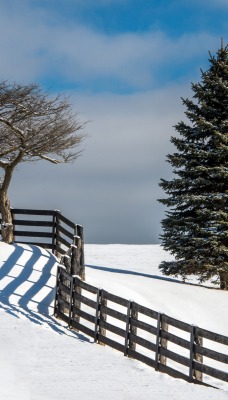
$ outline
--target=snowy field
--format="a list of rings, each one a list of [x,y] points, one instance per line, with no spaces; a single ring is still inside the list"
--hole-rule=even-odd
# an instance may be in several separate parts
[[[42,249],[25,245],[7,245],[0,242],[0,375],[0,400],[63,400],[72,399],[119,400],[169,399],[173,400],[208,399],[228,399],[228,385],[221,382],[221,391],[187,383],[157,372],[138,361],[127,358],[115,350],[92,343],[85,335],[71,331],[60,321],[53,317],[53,303],[55,291],[56,260],[51,254]],[[163,277],[157,268],[160,261],[171,257],[157,245],[86,245],[85,250],[87,282],[125,298],[134,300],[143,305],[184,321],[227,336],[228,318],[227,307],[228,293],[213,288],[198,286],[194,280],[184,285],[180,280]],[[208,282],[206,286],[211,286]]]

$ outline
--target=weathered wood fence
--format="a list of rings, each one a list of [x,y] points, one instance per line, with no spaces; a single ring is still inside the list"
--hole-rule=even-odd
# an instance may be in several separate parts
[[[54,310],[55,316],[65,321],[69,327],[82,332],[91,337],[100,344],[107,345],[121,352],[126,356],[136,359],[160,371],[177,378],[181,378],[187,381],[207,385],[206,379],[202,379],[202,375],[212,377],[218,380],[228,382],[228,355],[226,354],[228,342],[228,337],[211,332],[178,320],[143,306],[133,301],[130,301],[93,286],[70,274],[64,266],[59,265],[57,275],[57,287]],[[213,349],[214,345],[224,346],[224,352]],[[204,347],[203,341],[212,343],[212,348]],[[210,366],[210,360],[217,363],[220,367]]]
[[[130,301],[97,288],[85,282],[83,229],[81,225],[75,224],[65,217],[57,210],[42,210],[20,209],[12,208],[15,242],[37,245],[50,250],[60,259],[57,274],[56,296],[54,310],[55,316],[60,318],[66,322],[68,326],[82,332],[91,337],[100,344],[107,345],[122,352],[126,356],[136,359],[158,370],[177,378],[181,378],[187,381],[207,385],[207,376],[215,379],[214,387],[218,381],[228,382],[228,337],[196,327],[145,307],[133,301]]]
[[[63,216],[59,210],[45,210],[27,209],[11,208],[14,228],[14,241],[27,244],[33,244],[51,250],[58,258],[68,255],[68,258],[72,253],[72,246],[76,246],[80,251],[80,262],[84,265],[84,250],[83,227],[70,221],[70,220]]]

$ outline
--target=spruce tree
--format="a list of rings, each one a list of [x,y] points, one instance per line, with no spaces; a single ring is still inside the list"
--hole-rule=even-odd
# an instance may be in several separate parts
[[[169,208],[162,222],[163,232],[161,236],[163,247],[175,256],[175,260],[170,262],[162,262],[159,267],[165,275],[181,275],[183,279],[192,274],[197,276],[200,282],[213,278],[215,282],[220,282],[220,288],[228,291],[228,63],[228,45],[222,46],[213,57],[209,52],[209,69],[205,72],[201,71],[201,82],[192,85],[193,99],[182,99],[183,103],[186,108],[187,123],[182,121],[175,125],[175,130],[180,134],[176,137],[171,137],[171,141],[175,147],[175,153],[167,155],[167,160],[173,168],[174,178],[169,181],[161,179],[160,184],[168,197],[158,200]]]

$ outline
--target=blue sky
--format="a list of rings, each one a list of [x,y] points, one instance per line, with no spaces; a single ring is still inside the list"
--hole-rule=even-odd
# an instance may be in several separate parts
[[[87,137],[83,156],[73,164],[54,167],[45,162],[27,166],[23,164],[16,173],[10,191],[12,205],[21,207],[60,208],[62,212],[85,227],[87,243],[157,243],[160,231],[160,222],[164,215],[164,208],[156,200],[163,195],[158,185],[160,177],[171,178],[171,171],[166,161],[166,154],[171,151],[170,136],[176,134],[172,126],[185,116],[180,97],[191,96],[191,83],[200,80],[200,68],[208,69],[208,49],[214,54],[220,45],[222,36],[227,42],[228,0],[150,0],[6,0],[0,2],[0,23],[1,79],[26,83],[37,82],[52,95],[57,92],[70,95],[71,101],[81,120],[90,121],[86,126]],[[62,195],[62,185],[67,196]],[[28,192],[24,196],[24,187]]]

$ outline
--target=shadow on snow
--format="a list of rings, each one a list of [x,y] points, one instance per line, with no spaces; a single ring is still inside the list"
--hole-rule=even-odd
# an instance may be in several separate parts
[[[10,314],[18,318],[22,315],[39,325],[47,325],[58,334],[67,334],[66,327],[61,324],[52,315],[54,311],[53,305],[55,296],[55,283],[57,260],[52,254],[34,245],[28,245],[24,246],[19,244],[12,244],[14,250],[4,262],[0,269],[0,281],[4,278],[12,279],[0,292],[0,307]],[[71,335],[75,335],[80,340],[85,341],[89,341],[86,337],[71,330]],[[21,269],[19,274],[15,277],[12,270],[15,266]],[[23,256],[29,256],[26,262],[20,265],[20,258]],[[42,267],[39,266],[39,270],[36,269],[36,263],[38,266],[42,256]],[[34,300],[34,297],[41,295],[42,300]],[[33,279],[32,276],[34,273],[39,276],[37,280]],[[21,285],[27,285],[26,289],[20,291]],[[49,283],[51,277],[54,281],[54,285]],[[45,292],[45,297],[43,297],[41,291]],[[18,299],[12,301],[11,296]],[[37,311],[32,310],[35,306]]]

